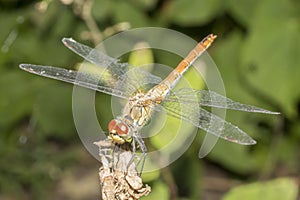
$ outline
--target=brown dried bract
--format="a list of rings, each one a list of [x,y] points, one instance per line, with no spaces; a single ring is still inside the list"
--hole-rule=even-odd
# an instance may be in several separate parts
[[[138,175],[135,162],[131,162],[133,156],[136,157],[135,153],[131,151],[127,146],[117,146],[110,140],[103,140],[95,143],[99,148],[99,154],[101,161],[102,165],[99,170],[99,174],[100,178],[102,199],[105,200],[135,200],[147,195],[151,192],[151,188],[147,185],[143,185],[141,177]]]

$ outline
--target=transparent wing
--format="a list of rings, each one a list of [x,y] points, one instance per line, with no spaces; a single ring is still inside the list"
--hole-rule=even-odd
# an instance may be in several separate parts
[[[126,92],[128,96],[130,95],[138,89],[148,90],[152,86],[161,82],[161,78],[153,75],[146,71],[140,68],[132,67],[129,72],[130,65],[127,63],[120,63],[118,59],[112,58],[95,48],[94,49],[90,47],[75,41],[71,38],[63,38],[62,43],[67,47],[74,52],[86,60],[96,65],[103,70],[103,73],[107,73],[111,75],[110,79],[115,79],[115,81],[118,81],[118,85],[119,89]]]
[[[120,77],[116,80],[109,74],[101,72],[93,71],[93,73],[86,71],[78,71],[68,70],[63,68],[59,68],[50,66],[35,65],[29,64],[21,64],[20,68],[31,73],[54,79],[59,80],[77,85],[108,94],[116,96],[122,98],[128,98],[132,93],[141,88],[152,87],[152,85],[160,82],[161,78],[153,75],[147,71],[137,68],[129,71]]]
[[[59,68],[50,66],[35,65],[29,64],[20,64],[20,68],[31,73],[58,80],[59,80],[77,85],[108,94],[110,94],[122,98],[127,98],[127,94],[119,88],[113,86],[116,86],[115,80],[102,74],[92,73],[82,71],[78,71],[68,70],[63,68]]]
[[[103,53],[99,50],[94,48],[94,49],[90,47],[80,43],[76,41],[71,38],[63,38],[62,41],[64,45],[77,54],[86,60],[100,67],[105,68],[113,75],[111,76],[120,76],[126,73],[128,65],[128,63],[119,63],[119,60],[111,57]]]
[[[137,90],[146,90],[160,82],[161,78],[146,71],[141,68],[133,67],[129,70],[129,64],[125,63],[121,63],[116,59],[110,57],[98,50],[79,43],[72,39],[64,38],[63,43],[74,52],[93,64],[97,65],[97,68],[89,68],[89,66],[84,65],[84,69],[81,68],[80,71],[76,71],[60,68],[49,66],[26,64],[21,64],[20,68],[31,73],[67,82],[101,92],[123,98],[127,98]]]
[[[244,111],[249,112],[253,112],[269,114],[279,114],[281,113],[269,111],[261,108],[236,102],[217,93],[212,91],[202,90],[196,90],[189,88],[183,88],[178,90],[177,89],[176,93],[173,93],[166,98],[164,102],[169,102],[178,101],[179,98],[182,103],[186,103],[188,104],[194,102],[195,102],[200,106],[205,106],[209,107],[222,108],[234,110]],[[197,97],[195,100],[195,96]]]
[[[143,91],[147,91],[155,85],[159,84],[162,80],[160,77],[154,75],[143,69],[138,67],[134,67],[126,72],[119,80],[118,83],[117,88],[121,89],[122,91],[126,91],[127,95],[131,95],[138,90]]]
[[[162,111],[169,115],[174,117],[185,121],[190,123],[199,128],[204,130],[209,133],[226,140],[240,144],[247,145],[251,145],[257,143],[252,138],[243,131],[236,126],[213,114],[200,107],[198,102],[196,100],[192,101],[184,101],[187,99],[178,97],[177,92],[175,94],[171,94],[170,97],[173,97],[171,101],[167,99],[160,104],[156,109],[157,110]],[[190,98],[195,100],[195,95]],[[174,97],[177,96],[177,99]]]

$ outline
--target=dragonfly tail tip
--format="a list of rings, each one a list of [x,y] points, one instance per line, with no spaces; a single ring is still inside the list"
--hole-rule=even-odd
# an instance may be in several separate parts
[[[211,37],[214,39],[218,38],[217,37],[217,35],[213,34],[211,34]]]

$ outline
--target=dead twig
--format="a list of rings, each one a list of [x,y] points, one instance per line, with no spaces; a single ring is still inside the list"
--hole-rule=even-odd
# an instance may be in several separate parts
[[[102,200],[135,200],[147,195],[151,192],[151,188],[147,185],[143,186],[142,180],[137,171],[135,162],[131,162],[132,158],[136,158],[136,154],[129,149],[128,146],[118,146],[114,144],[111,140],[103,140],[95,143],[99,148],[99,154],[102,165],[99,170],[99,174],[101,187]]]

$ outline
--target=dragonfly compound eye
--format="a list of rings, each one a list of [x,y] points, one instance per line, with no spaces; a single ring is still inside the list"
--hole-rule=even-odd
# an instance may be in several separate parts
[[[118,120],[112,119],[114,120],[111,120],[108,126],[108,129],[110,133],[114,134],[118,134],[119,136],[123,136],[128,134],[128,130],[129,130],[127,125],[124,123],[116,121]]]
[[[108,125],[108,131],[111,133],[116,133],[116,128],[117,122],[114,118],[113,121],[112,119]]]
[[[128,133],[128,126],[127,125],[123,123],[118,123],[120,124],[117,124],[115,129],[118,134],[118,135],[122,136],[123,135],[127,135]]]

